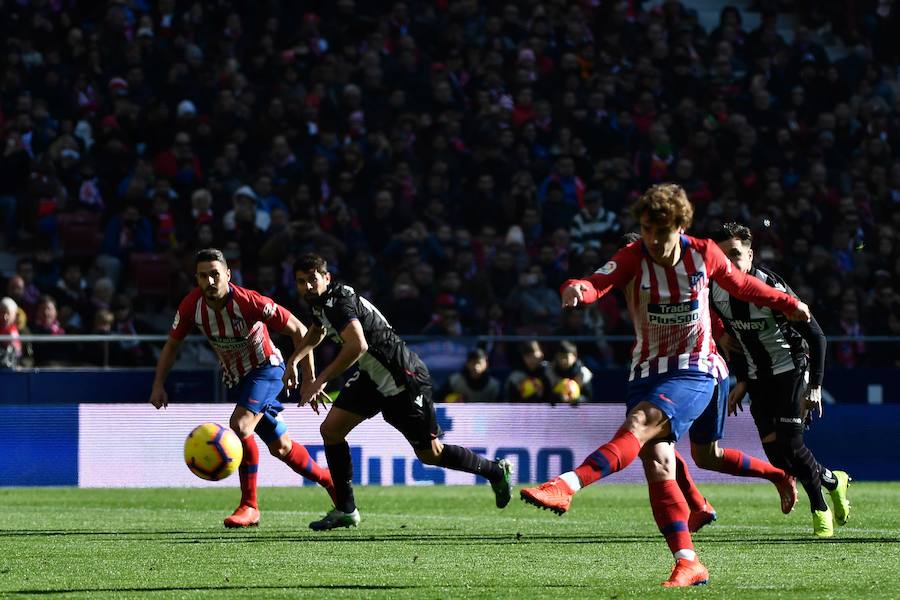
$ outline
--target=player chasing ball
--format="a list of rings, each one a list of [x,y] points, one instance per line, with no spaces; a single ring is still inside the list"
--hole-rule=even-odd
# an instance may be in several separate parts
[[[196,326],[207,337],[221,364],[223,379],[236,405],[230,419],[230,426],[241,440],[243,454],[239,469],[241,496],[239,507],[224,522],[226,528],[257,526],[260,519],[257,496],[257,480],[259,452],[254,436],[254,431],[265,442],[271,454],[285,463],[298,474],[319,484],[334,498],[334,489],[329,471],[316,463],[303,445],[290,439],[285,422],[277,416],[284,409],[277,397],[282,390],[285,367],[281,353],[269,337],[268,327],[290,336],[297,348],[308,329],[292,314],[269,298],[231,283],[231,273],[222,252],[215,248],[198,251],[195,258],[197,287],[184,298],[179,306],[166,343],[159,356],[149,402],[158,409],[169,405],[164,383],[175,362],[180,345],[192,327]],[[312,355],[304,357],[300,364],[305,379],[310,382],[315,375]]]
[[[283,381],[289,390],[300,388],[300,405],[317,401],[324,393],[326,384],[358,363],[358,370],[352,374],[338,395],[320,428],[335,488],[335,507],[321,519],[309,524],[314,531],[359,525],[360,519],[352,487],[353,464],[346,437],[359,424],[381,412],[386,422],[402,433],[423,463],[480,475],[491,481],[497,508],[504,508],[511,498],[511,465],[507,460],[491,461],[464,447],[442,443],[432,398],[433,385],[428,369],[418,356],[405,345],[379,310],[367,299],[357,294],[353,288],[333,282],[326,261],[319,255],[307,254],[299,257],[294,266],[295,284],[300,295],[311,306],[314,321],[288,361]],[[339,354],[315,377],[307,377],[305,365],[301,384],[297,371],[298,362],[302,365],[327,334],[340,346]]]

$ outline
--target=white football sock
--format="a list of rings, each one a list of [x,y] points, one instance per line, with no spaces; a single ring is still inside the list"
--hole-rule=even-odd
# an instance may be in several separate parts
[[[569,471],[559,476],[559,478],[565,482],[572,490],[574,493],[580,490],[582,486],[579,479],[577,475],[574,471]]]
[[[683,549],[674,553],[674,557],[676,560],[681,559],[686,559],[690,561],[695,561],[697,556],[695,551],[688,549]]]

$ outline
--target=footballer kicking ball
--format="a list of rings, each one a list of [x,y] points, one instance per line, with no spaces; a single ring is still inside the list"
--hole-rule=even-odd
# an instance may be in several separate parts
[[[236,433],[229,428],[215,423],[204,423],[192,430],[185,441],[184,452],[184,459],[189,469],[197,476],[206,480],[217,481],[227,477],[236,471],[241,462],[243,451],[241,442]]]
[[[564,400],[569,401],[577,400],[581,395],[580,385],[574,379],[568,378],[563,378],[555,385],[553,391],[556,394]]]

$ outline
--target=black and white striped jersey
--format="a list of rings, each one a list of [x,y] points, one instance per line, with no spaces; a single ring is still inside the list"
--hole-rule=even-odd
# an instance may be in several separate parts
[[[367,299],[358,295],[351,286],[332,283],[322,296],[310,300],[314,324],[323,328],[333,341],[339,344],[343,343],[340,333],[353,320],[359,320],[369,349],[358,360],[358,367],[367,373],[383,395],[392,396],[404,391],[411,378],[421,383],[430,383],[430,376],[425,365],[415,353],[408,349],[404,341],[398,336],[382,313]]]
[[[749,303],[735,298],[714,282],[710,284],[711,306],[722,319],[728,332],[739,341],[743,349],[748,378],[761,379],[798,369],[805,369],[810,364],[810,384],[821,385],[824,362],[824,335],[814,319],[809,323],[790,322],[783,313]],[[782,278],[767,268],[754,265],[748,273],[776,289],[795,297],[796,295]],[[736,369],[741,379],[740,369]]]

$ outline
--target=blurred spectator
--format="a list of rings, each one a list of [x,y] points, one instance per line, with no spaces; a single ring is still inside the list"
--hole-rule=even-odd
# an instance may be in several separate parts
[[[500,382],[489,373],[488,357],[485,351],[479,348],[468,353],[466,360],[461,370],[450,375],[447,381],[438,392],[438,401],[445,402],[494,402],[498,400],[500,393]]]
[[[18,307],[14,300],[8,297],[3,297],[0,301],[0,335],[18,338],[20,333],[17,325]],[[0,342],[0,369],[14,369],[18,367],[23,354],[23,346],[21,341],[14,339],[13,340]]]
[[[507,305],[510,320],[522,334],[548,334],[556,327],[561,310],[559,294],[545,286],[545,275],[539,265],[533,265],[520,275],[518,285],[511,292],[507,300]]]
[[[59,321],[56,303],[52,296],[44,295],[40,299],[36,308],[33,323],[30,327],[32,334],[39,335],[62,336],[66,333]],[[71,349],[66,348],[67,344],[63,342],[46,342],[34,344],[34,352],[35,366],[63,366],[72,354]]]
[[[578,212],[571,221],[570,233],[572,242],[571,246],[572,252],[579,254],[588,248],[600,249],[605,241],[609,241],[617,235],[620,229],[617,217],[614,213],[604,208],[602,192],[594,190],[589,192],[585,195],[585,207]]]
[[[508,376],[504,385],[504,397],[506,402],[543,402],[547,399],[550,388],[546,376],[547,363],[540,345],[537,341],[529,341],[521,344],[518,350],[517,363]]]
[[[592,384],[593,374],[578,357],[577,347],[571,341],[563,340],[559,345],[552,359],[546,366],[546,373],[545,377],[549,390],[547,396],[551,403],[559,402],[573,405],[592,400]]]

